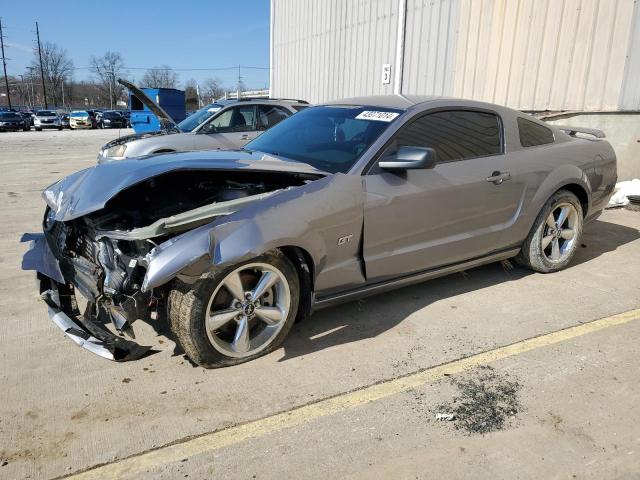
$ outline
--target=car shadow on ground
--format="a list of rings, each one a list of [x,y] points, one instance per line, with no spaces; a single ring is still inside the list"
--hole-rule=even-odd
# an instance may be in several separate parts
[[[518,280],[534,273],[521,267],[510,268],[513,263],[495,263],[421,283],[316,312],[313,316],[298,324],[293,328],[284,344],[284,355],[278,361],[283,361],[315,352],[331,347],[375,337],[392,328],[417,311],[437,301],[489,287],[504,282]],[[586,226],[583,239],[572,265],[572,267],[591,260],[640,238],[640,234],[637,229],[602,221],[595,221]]]

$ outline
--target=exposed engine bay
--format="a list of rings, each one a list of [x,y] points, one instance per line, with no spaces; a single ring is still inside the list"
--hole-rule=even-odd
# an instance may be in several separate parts
[[[104,323],[110,321],[118,331],[130,333],[130,322],[136,319],[156,316],[159,303],[165,294],[161,291],[143,291],[142,287],[150,256],[157,245],[195,227],[209,223],[221,216],[228,215],[281,191],[302,185],[319,177],[300,173],[204,170],[175,170],[150,178],[121,191],[107,202],[104,208],[90,214],[65,222],[56,220],[54,211],[48,207],[44,219],[44,230],[46,241],[57,260],[65,282],[73,287],[87,302],[88,314]]]

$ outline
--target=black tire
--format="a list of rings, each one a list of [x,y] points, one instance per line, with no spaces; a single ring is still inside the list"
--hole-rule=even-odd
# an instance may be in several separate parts
[[[577,197],[571,192],[567,190],[559,190],[546,202],[537,217],[530,232],[522,245],[521,250],[515,260],[520,265],[541,273],[552,273],[566,268],[572,260],[581,241],[584,218],[582,206]],[[577,213],[575,221],[573,242],[567,252],[557,261],[550,260],[542,246],[543,237],[547,228],[547,218],[562,204],[569,204],[574,207]]]
[[[235,365],[249,361],[269,353],[281,345],[294,323],[297,315],[300,295],[300,283],[295,268],[287,257],[278,250],[274,250],[245,262],[237,264],[223,270],[205,275],[192,285],[176,280],[169,294],[167,309],[168,323],[176,342],[193,362],[205,368],[217,368]],[[252,263],[265,263],[277,268],[285,277],[289,287],[290,295],[290,307],[287,316],[281,329],[270,342],[268,346],[254,354],[239,358],[226,355],[215,348],[209,339],[205,327],[205,316],[209,300],[223,280],[237,268]]]
[[[42,128],[35,128],[36,131],[42,131]]]

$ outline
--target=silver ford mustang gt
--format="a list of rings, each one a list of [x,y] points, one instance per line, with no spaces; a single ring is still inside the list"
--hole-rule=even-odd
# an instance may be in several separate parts
[[[108,359],[125,360],[141,357],[148,348],[134,343],[131,324],[137,319],[153,322],[165,314],[174,338],[192,360],[205,367],[229,366],[256,358],[280,346],[295,321],[318,308],[514,256],[518,263],[539,272],[553,272],[568,266],[579,244],[584,224],[600,215],[617,181],[615,152],[599,130],[552,127],[523,113],[495,105],[466,100],[403,96],[385,96],[350,99],[309,108],[276,125],[239,151],[174,153],[104,164],[80,171],[48,187],[42,195],[47,204],[41,234],[24,234],[32,246],[23,259],[23,268],[37,271],[42,297],[54,322],[78,344]]]

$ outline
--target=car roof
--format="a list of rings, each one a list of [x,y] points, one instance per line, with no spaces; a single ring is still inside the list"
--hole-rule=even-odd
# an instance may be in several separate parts
[[[450,101],[456,104],[471,107],[480,107],[485,108],[489,106],[499,108],[500,106],[472,100],[441,96],[415,95],[388,95],[366,96],[334,100],[324,103],[324,105],[347,105],[370,106],[376,106],[386,108],[391,108],[405,110],[417,105],[429,103],[442,103],[442,101]]]
[[[216,104],[225,107],[232,104],[241,103],[266,103],[289,104],[295,104],[310,105],[307,101],[298,99],[276,98],[248,97],[246,97],[239,100],[235,99],[221,99],[214,102]]]

